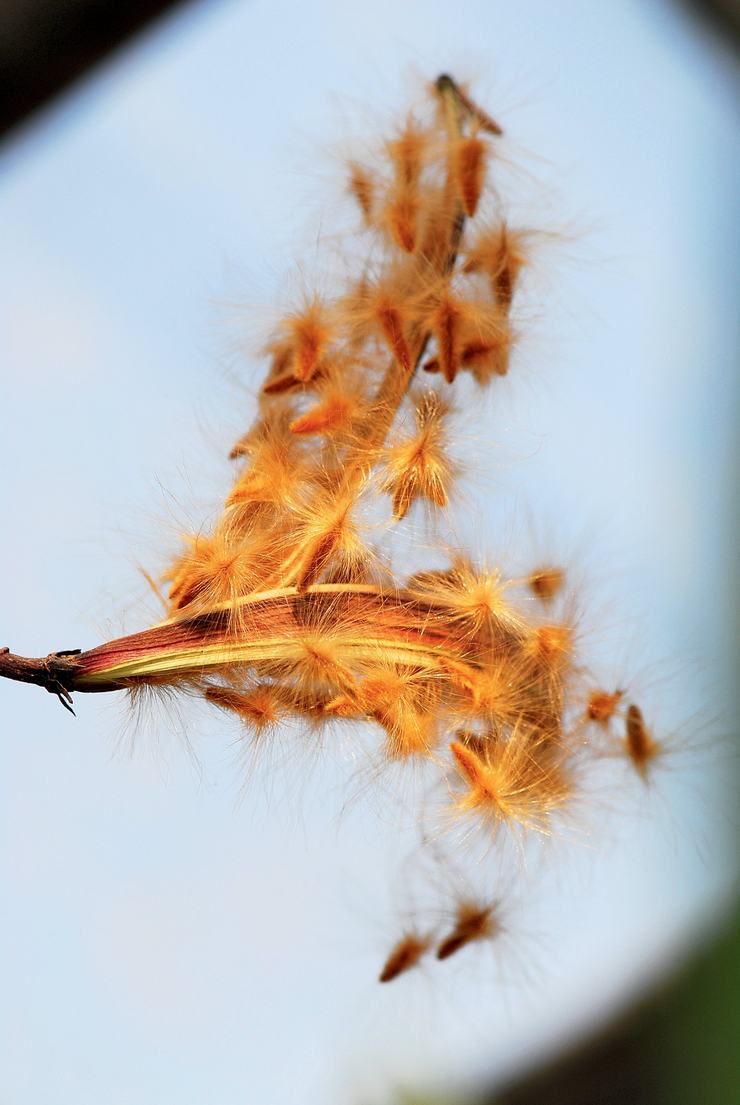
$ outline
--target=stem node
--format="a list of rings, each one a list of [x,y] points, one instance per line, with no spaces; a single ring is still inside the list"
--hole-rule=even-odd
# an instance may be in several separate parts
[[[80,653],[80,649],[62,650],[51,653],[43,658],[27,658],[12,653],[8,647],[0,648],[0,676],[14,680],[33,684],[43,687],[50,693],[55,694],[64,708],[74,715],[71,692],[73,688],[78,666],[75,659]]]

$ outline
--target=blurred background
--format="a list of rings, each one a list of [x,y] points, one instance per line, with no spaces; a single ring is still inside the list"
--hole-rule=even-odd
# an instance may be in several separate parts
[[[500,167],[501,191],[515,219],[558,234],[536,262],[512,373],[463,430],[462,451],[472,468],[459,528],[495,562],[565,558],[582,588],[589,657],[606,678],[631,679],[676,752],[649,792],[615,772],[590,799],[578,838],[559,843],[511,885],[510,949],[475,949],[459,972],[417,971],[386,988],[374,981],[396,929],[413,835],[385,796],[369,796],[369,769],[352,743],[297,756],[295,736],[246,775],[237,729],[206,710],[152,706],[135,719],[116,696],[78,696],[76,720],[28,686],[4,684],[0,720],[0,1097],[8,1102],[321,1105],[734,1102],[740,1097],[737,894],[737,284],[738,74],[734,7],[663,0],[377,3],[334,2],[6,3],[0,15],[0,517],[0,643],[28,656],[94,643],[148,625],[159,613],[137,569],[159,572],[183,529],[208,525],[230,480],[226,451],[250,419],[263,368],[255,355],[270,321],[314,270],[328,283],[334,229],[353,225],[342,195],[342,160],[353,139],[371,145],[440,70],[466,78],[508,134]]]

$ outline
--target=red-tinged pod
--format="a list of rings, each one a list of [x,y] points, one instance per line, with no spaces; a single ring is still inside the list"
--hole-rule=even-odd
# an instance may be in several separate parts
[[[302,592],[297,586],[251,595],[236,606],[224,602],[214,609],[188,617],[184,614],[146,630],[102,644],[70,659],[70,690],[108,690],[129,685],[132,681],[173,682],[235,667],[277,661],[305,637],[307,625],[329,631],[345,664],[377,663],[383,651],[411,669],[430,666],[437,670],[443,659],[466,665],[470,650],[470,639],[425,601],[399,591],[385,592],[375,585],[331,583],[308,586]],[[497,649],[519,648],[518,638],[502,622]],[[0,674],[11,668],[12,654],[0,655]]]

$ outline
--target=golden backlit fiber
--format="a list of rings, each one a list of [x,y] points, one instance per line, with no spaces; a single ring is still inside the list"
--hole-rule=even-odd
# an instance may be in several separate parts
[[[428,771],[430,802],[417,812],[420,827],[437,799],[443,807],[442,826],[476,824],[495,846],[507,832],[517,838],[556,835],[577,794],[592,735],[618,740],[619,753],[644,781],[663,748],[646,724],[640,707],[590,679],[567,602],[569,577],[561,565],[541,563],[514,580],[484,562],[485,550],[452,549],[446,565],[413,572],[394,570],[386,545],[394,525],[437,519],[454,508],[462,468],[455,454],[457,413],[473,421],[476,403],[457,409],[463,388],[495,389],[511,368],[518,297],[537,238],[532,228],[511,225],[493,188],[502,129],[465,89],[445,74],[428,89],[426,110],[406,116],[369,162],[349,161],[345,191],[357,207],[357,238],[372,241],[366,263],[356,255],[344,287],[334,296],[306,293],[263,340],[264,375],[254,420],[231,449],[234,480],[210,529],[184,535],[178,555],[160,574],[167,614],[160,624],[78,654],[56,654],[40,662],[0,655],[1,674],[46,686],[69,707],[72,692],[165,687],[197,695],[237,720],[252,737],[279,736],[285,719],[300,722],[311,737],[332,725],[375,727],[378,760]],[[497,937],[501,929],[489,893],[477,900],[461,895],[454,922],[445,930],[408,925],[388,953],[379,981],[405,977],[434,946],[439,961]],[[461,833],[454,861],[464,864],[467,835]]]

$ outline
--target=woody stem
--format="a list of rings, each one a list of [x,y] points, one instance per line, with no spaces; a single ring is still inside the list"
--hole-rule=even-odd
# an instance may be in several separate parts
[[[7,647],[0,649],[0,677],[44,687],[50,693],[56,694],[63,706],[71,712],[71,692],[74,687],[79,665],[77,659],[81,650],[68,650],[51,653],[43,658],[29,658],[13,654]]]

